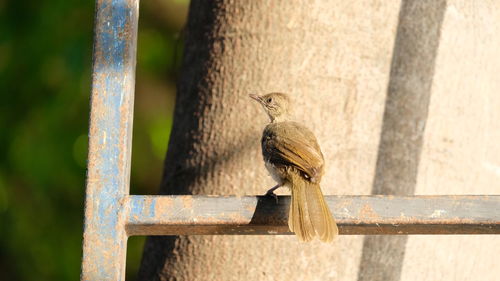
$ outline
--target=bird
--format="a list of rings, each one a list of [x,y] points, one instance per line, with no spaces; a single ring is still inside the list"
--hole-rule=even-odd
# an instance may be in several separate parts
[[[267,169],[277,185],[267,191],[266,195],[277,197],[273,191],[285,185],[291,192],[291,200],[288,219],[288,224],[290,231],[295,233],[300,241],[308,242],[317,237],[323,242],[332,242],[338,234],[338,228],[334,218],[325,200],[320,187],[320,182],[324,172],[324,158],[314,133],[303,125],[292,120],[291,115],[292,103],[290,97],[283,93],[274,92],[262,95],[250,94],[249,96],[261,104],[269,118],[270,122],[264,129],[261,140],[262,155]]]

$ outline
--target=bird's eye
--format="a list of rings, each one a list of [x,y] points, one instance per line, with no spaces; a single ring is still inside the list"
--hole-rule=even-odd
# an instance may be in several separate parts
[[[269,103],[273,102],[272,101],[272,98],[268,98],[266,102]]]

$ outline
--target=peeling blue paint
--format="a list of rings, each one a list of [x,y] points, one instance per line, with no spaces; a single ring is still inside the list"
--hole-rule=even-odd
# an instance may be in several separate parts
[[[130,210],[132,214],[138,214],[142,212],[140,211],[144,209],[145,201],[143,200],[135,200],[137,201],[133,201],[130,208],[132,209]],[[131,220],[135,222],[135,218],[133,217],[131,217]]]
[[[157,200],[153,198],[151,201],[151,203],[149,207],[149,216],[151,217],[155,217],[156,213],[155,214],[156,206],[156,202]]]
[[[135,77],[135,59],[137,35],[138,0],[96,0],[96,9],[93,76],[89,141],[88,177],[86,195],[84,237],[81,280],[124,280],[126,244],[127,237],[123,220],[126,213],[120,201],[128,194],[131,147],[133,101]]]

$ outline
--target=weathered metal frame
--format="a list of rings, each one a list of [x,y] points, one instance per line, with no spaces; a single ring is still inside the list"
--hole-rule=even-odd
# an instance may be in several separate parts
[[[125,273],[127,235],[124,225],[125,212],[121,203],[129,193],[129,188],[135,76],[137,34],[138,20],[138,0],[96,0],[96,7],[94,33],[93,67],[89,137],[89,147],[86,194],[82,269],[81,280],[123,280]]]
[[[88,171],[86,191],[83,254],[81,280],[124,280],[127,238],[132,235],[226,234],[288,234],[287,219],[289,197],[279,197],[278,204],[271,198],[258,196],[240,197],[190,196],[141,196],[129,195],[130,167],[138,17],[138,0],[96,0],[96,9],[93,63],[93,74],[89,139]],[[328,196],[327,201],[338,222],[341,234],[500,234],[500,196],[413,196],[405,197],[383,196]]]
[[[500,234],[500,196],[376,196],[327,196],[326,200],[338,223],[340,235],[375,234]],[[259,196],[247,196],[243,197],[227,196],[223,197],[213,196],[143,196],[131,195],[124,202],[123,207],[127,213],[125,223],[128,235],[171,235],[238,234],[247,235],[290,234],[287,224],[290,196],[280,196],[277,203],[273,197]]]

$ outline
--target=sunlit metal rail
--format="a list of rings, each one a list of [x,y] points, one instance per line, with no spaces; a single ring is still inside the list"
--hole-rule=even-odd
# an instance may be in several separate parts
[[[277,203],[273,198],[254,196],[240,197],[186,196],[143,196],[129,195],[131,144],[133,113],[138,15],[138,0],[97,0],[94,36],[93,70],[89,140],[88,172],[86,190],[82,269],[81,280],[124,280],[127,240],[130,235],[229,234],[288,234],[287,220],[289,197],[280,197]],[[417,196],[403,197],[381,196],[328,196],[327,201],[338,222],[341,234],[500,234],[500,196]]]
[[[327,201],[339,225],[340,234],[481,234],[500,234],[500,196],[411,196],[405,197],[383,196],[327,196]],[[289,200],[289,196],[279,196],[278,204],[272,197],[258,196],[235,197],[193,196],[129,196],[124,206],[127,213],[125,221],[128,235],[225,234],[251,235],[256,234],[290,234],[287,224]]]

